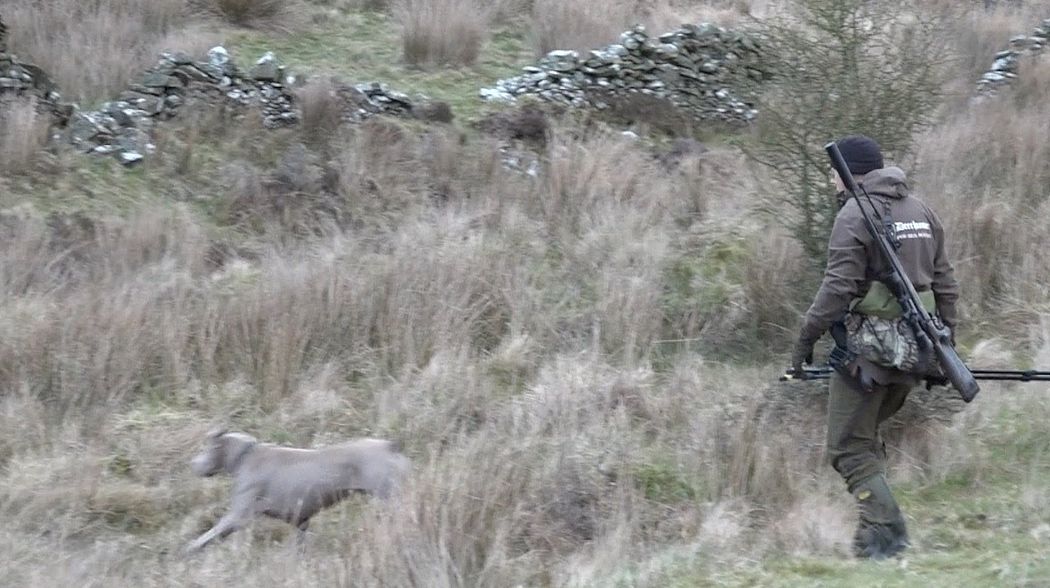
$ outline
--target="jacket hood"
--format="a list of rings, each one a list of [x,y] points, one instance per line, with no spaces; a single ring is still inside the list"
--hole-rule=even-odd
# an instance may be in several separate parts
[[[903,198],[909,194],[909,189],[904,171],[898,167],[892,166],[871,171],[857,181],[868,193],[873,195],[877,194],[886,197],[897,199]]]

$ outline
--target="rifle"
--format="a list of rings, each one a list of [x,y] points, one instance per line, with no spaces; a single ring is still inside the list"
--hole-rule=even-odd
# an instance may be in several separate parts
[[[1050,371],[1026,370],[1003,370],[975,369],[969,371],[976,380],[1007,381],[1034,382],[1050,382]],[[780,377],[780,381],[790,381],[798,379],[812,379],[819,380],[829,378],[834,368],[828,365],[823,366],[803,367],[804,377],[799,378],[793,369],[789,369]],[[946,377],[934,376],[923,376],[929,386],[938,385],[946,385],[948,382]]]
[[[887,235],[880,232],[860,199],[860,193],[865,196],[874,215],[881,220],[870,196],[855,181],[836,143],[831,141],[825,147],[832,164],[852,197],[856,199],[868,230],[891,269],[881,280],[894,295],[903,311],[903,318],[914,332],[920,353],[928,354],[931,348],[945,378],[957,390],[964,401],[968,403],[974,399],[980,389],[974,376],[952,346],[950,330],[934,319],[924,307],[916,290],[905,272],[892,244]]]

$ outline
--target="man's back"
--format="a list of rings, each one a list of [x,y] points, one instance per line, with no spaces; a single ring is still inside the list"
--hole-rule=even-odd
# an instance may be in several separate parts
[[[870,217],[892,223],[892,231],[899,246],[897,253],[908,277],[919,292],[930,296],[929,311],[938,313],[949,327],[955,327],[958,284],[946,253],[943,227],[936,213],[918,198],[911,196],[904,172],[898,167],[886,167],[871,171],[860,178],[861,184],[871,198],[871,204],[865,198],[860,202],[852,198],[843,205],[836,218],[829,241],[827,270],[820,289],[807,315],[804,329],[814,333],[823,332],[847,310],[860,304],[859,312],[881,307],[896,305],[891,293],[877,285],[878,279],[889,271],[889,266],[867,228],[860,207],[864,206]]]
[[[953,270],[944,251],[944,232],[939,217],[923,202],[910,194],[903,171],[896,167],[886,167],[866,174],[861,185],[871,198],[875,213],[885,221],[891,221],[892,232],[899,247],[897,252],[906,274],[918,291],[934,290],[954,307],[958,289]],[[846,231],[853,238],[865,245],[866,273],[865,279],[870,281],[890,270],[865,226],[858,201],[851,198],[843,207],[838,216],[833,231]],[[874,211],[866,201],[864,205],[869,215]]]

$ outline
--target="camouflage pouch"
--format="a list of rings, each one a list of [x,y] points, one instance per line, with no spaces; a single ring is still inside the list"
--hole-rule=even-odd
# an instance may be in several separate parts
[[[849,312],[845,320],[849,350],[877,365],[911,373],[925,373],[930,370],[928,354],[921,352],[913,331],[909,324],[901,317],[889,319]]]

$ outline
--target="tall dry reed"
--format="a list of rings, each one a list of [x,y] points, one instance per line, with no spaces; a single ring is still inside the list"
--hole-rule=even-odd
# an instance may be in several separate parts
[[[397,0],[394,4],[394,14],[402,29],[403,58],[411,65],[433,65],[470,66],[477,61],[484,41],[488,35],[492,6],[480,0]]]

